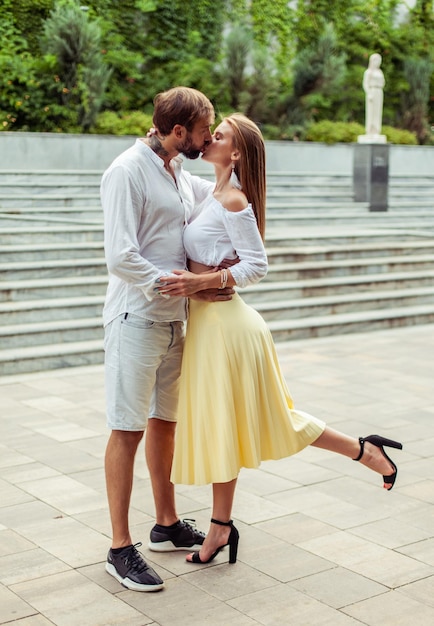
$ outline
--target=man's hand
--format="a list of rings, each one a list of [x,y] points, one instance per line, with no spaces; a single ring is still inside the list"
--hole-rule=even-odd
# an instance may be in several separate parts
[[[157,291],[160,295],[172,297],[177,296],[186,297],[190,297],[195,293],[202,290],[204,286],[203,281],[200,274],[196,274],[185,270],[174,270],[171,274],[166,276],[162,276],[157,282]]]
[[[222,269],[228,269],[240,262],[240,258],[236,255],[235,259],[223,259],[218,267],[216,268],[217,270]]]
[[[223,289],[208,289],[197,292],[190,296],[191,299],[210,302],[225,301],[231,300],[233,295],[236,291],[231,287],[227,287]]]

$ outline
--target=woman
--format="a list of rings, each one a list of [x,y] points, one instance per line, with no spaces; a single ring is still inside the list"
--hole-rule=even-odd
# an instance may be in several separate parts
[[[281,458],[294,454],[309,445],[327,449],[347,456],[382,474],[385,488],[392,489],[398,469],[384,451],[383,446],[402,448],[401,444],[375,435],[357,440],[327,427],[322,421],[303,412],[295,410],[280,369],[271,335],[262,317],[235,293],[231,301],[208,303],[191,299],[182,368],[175,450],[171,478],[173,482],[185,484],[213,484],[213,505],[210,529],[200,551],[188,555],[187,560],[194,563],[209,563],[226,544],[230,546],[229,563],[237,561],[238,533],[230,518],[238,473],[241,467],[257,468],[263,460]],[[185,227],[184,240],[190,271],[174,270],[174,276],[163,277],[159,292],[166,296],[180,295],[189,296],[202,289],[230,286],[244,287],[261,279],[266,274],[267,264],[263,241],[265,222],[265,150],[262,136],[257,126],[242,114],[233,114],[226,118],[217,128],[202,158],[214,164],[216,180],[203,204],[199,217]],[[239,263],[217,270],[222,259],[239,257]]]

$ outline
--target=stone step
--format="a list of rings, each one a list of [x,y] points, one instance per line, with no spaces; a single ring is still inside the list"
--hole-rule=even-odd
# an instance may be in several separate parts
[[[299,247],[290,244],[282,246],[267,246],[267,253],[270,264],[278,263],[333,260],[350,258],[390,256],[420,254],[434,254],[434,238],[430,240],[402,241],[379,241],[372,243],[366,243],[339,245],[326,244],[322,245],[311,245],[307,244]],[[91,241],[89,242],[79,242],[19,244],[0,245],[0,262],[24,262],[63,259],[89,258],[94,257],[100,258],[104,256],[104,246],[102,241]]]
[[[37,218],[41,222],[43,217],[47,221],[53,217],[58,218],[72,218],[81,222],[85,220],[86,222],[91,221],[98,223],[103,222],[103,213],[101,205],[80,205],[78,206],[66,206],[30,207],[20,206],[5,208],[0,208],[0,212],[5,218],[13,216],[19,216],[31,219]]]
[[[106,274],[91,276],[78,276],[44,279],[20,280],[0,282],[0,302],[15,302],[20,301],[72,297],[101,295],[106,293],[108,279]]]
[[[388,257],[376,257],[353,259],[342,259],[326,261],[318,261],[287,263],[274,263],[269,266],[266,281],[290,281],[307,279],[311,278],[340,277],[363,275],[379,275],[386,273],[434,270],[434,255],[415,255]]]
[[[420,254],[401,256],[387,256],[326,260],[321,261],[316,260],[279,263],[275,261],[270,263],[266,281],[291,281],[299,279],[345,276],[364,274],[374,275],[384,273],[416,271],[421,270],[434,270],[434,254]],[[37,260],[33,261],[15,261],[0,263],[0,273],[3,281],[29,281],[35,279],[48,279],[70,277],[102,275],[106,269],[105,257],[101,257]]]
[[[362,332],[371,332],[377,330],[423,324],[434,323],[434,304],[411,307],[404,307],[400,308],[358,312],[334,315],[305,318],[301,319],[272,321],[268,323],[271,332],[276,342],[349,333]]]
[[[103,224],[84,224],[64,223],[47,226],[41,225],[29,225],[5,226],[4,221],[0,219],[0,245],[9,245],[18,242],[21,244],[35,244],[42,241],[46,243],[72,242],[99,241],[103,240]]]
[[[414,229],[419,228],[422,219],[425,226],[434,227],[434,210],[430,211],[396,212],[389,211],[385,212],[368,212],[353,210],[350,211],[342,210],[338,213],[325,211],[312,211],[300,213],[293,211],[279,212],[268,212],[266,225],[270,228],[277,228],[284,227],[318,225],[322,224],[327,225],[332,222],[338,225],[359,225],[376,228],[381,227],[408,226]]]
[[[20,348],[15,348],[8,350],[0,350],[0,376],[4,376],[70,367],[78,367],[88,365],[101,364],[103,361],[103,341],[99,339],[88,341],[63,343],[39,346],[31,346]]]
[[[12,182],[17,184],[24,183],[38,183],[61,184],[65,181],[81,183],[88,182],[99,184],[104,170],[94,169],[74,170],[50,169],[32,170],[0,169],[0,182]]]
[[[342,314],[328,315],[297,319],[268,321],[268,325],[276,342],[354,332],[362,332],[420,324],[434,323],[434,304],[427,305],[370,311],[361,311]],[[76,342],[72,341],[28,346],[0,350],[0,375],[7,375],[99,363],[103,363],[103,340],[94,337],[90,340]]]
[[[66,178],[52,181],[35,179],[26,181],[6,180],[0,178],[0,195],[10,196],[17,195],[41,195],[39,194],[49,195],[53,194],[57,195],[61,194],[65,196],[70,196],[74,194],[90,193],[94,194],[99,193],[101,180],[70,180]]]
[[[365,274],[357,276],[341,276],[277,282],[265,280],[255,285],[241,289],[242,298],[252,305],[280,300],[288,300],[312,297],[322,297],[340,294],[367,292],[378,292],[405,289],[414,289],[418,287],[434,286],[434,270],[426,270],[424,271],[402,272],[375,274]]]
[[[46,243],[22,244],[18,244],[0,245],[0,263],[9,262],[21,262],[25,261],[30,262],[43,262],[47,260],[62,259],[88,258],[95,257],[99,258],[104,256],[104,248],[103,241],[85,242],[68,243],[70,242],[45,244]]]
[[[90,341],[103,338],[103,332],[102,317],[99,315],[88,318],[69,319],[59,320],[52,320],[45,322],[34,322],[25,324],[7,325],[0,326],[0,344],[3,350],[9,350],[15,348],[61,343]]]
[[[303,318],[309,318],[321,316],[330,316],[339,314],[373,310],[402,308],[407,306],[412,307],[421,305],[434,304],[434,286],[429,287],[416,287],[412,289],[400,289],[385,291],[335,294],[319,297],[308,297],[261,302],[255,304],[254,308],[259,311],[266,321],[285,320]]]
[[[353,212],[372,214],[376,212],[370,212],[368,202],[357,202],[352,199],[343,201],[334,199],[326,201],[319,199],[307,199],[301,200],[295,196],[292,200],[275,196],[274,198],[267,198],[267,215],[271,212],[279,211],[288,213],[300,211],[304,213],[308,211],[314,212],[319,211],[325,211],[333,215],[334,213],[338,214],[342,211],[355,211]],[[389,199],[387,211],[383,213],[420,210],[425,211],[434,209],[434,202],[429,195],[426,199],[414,197],[404,200],[395,198]]]
[[[332,222],[339,225],[362,225],[368,227],[400,226],[404,225],[413,228],[417,228],[422,220],[430,227],[434,225],[434,210],[414,207],[411,211],[403,207],[399,210],[392,207],[387,212],[371,212],[366,208],[357,207],[336,209],[334,205],[327,210],[324,206],[320,208],[309,205],[304,208],[299,206],[290,208],[278,205],[270,206],[267,215],[267,228],[274,228],[316,225],[328,225]],[[17,224],[23,221],[30,222],[41,227],[63,224],[66,231],[69,225],[92,225],[97,226],[103,224],[103,214],[101,209],[97,207],[60,207],[34,210],[32,206],[28,212],[25,206],[18,209],[0,210],[0,214],[3,231],[14,229]]]
[[[324,245],[307,245],[298,247],[290,245],[280,246],[267,246],[267,252],[268,260],[270,264],[278,263],[334,260],[341,259],[351,259],[390,256],[410,256],[414,254],[434,254],[434,237],[433,239],[412,241],[378,241],[371,243],[362,243],[339,245],[324,244]]]
[[[55,298],[51,299],[7,301],[0,302],[0,323],[3,325],[13,325],[33,323],[36,321],[52,321],[77,319],[83,317],[87,318],[101,316],[105,298],[105,292],[104,294],[73,297]]]
[[[390,177],[389,211],[371,214],[368,203],[354,203],[351,176],[324,174],[315,177],[309,172],[292,174],[268,172],[268,181],[266,246],[270,264],[268,276],[259,284],[240,291],[242,297],[260,311],[269,324],[276,341],[430,322],[434,320],[434,241],[433,180],[429,177]],[[107,285],[99,188],[102,172],[40,173],[20,172],[11,176],[0,170],[0,204],[10,202],[11,206],[0,208],[0,334],[0,374],[13,374],[53,368],[99,363],[103,361],[102,311]]]
[[[92,257],[90,258],[78,258],[60,259],[29,261],[19,261],[4,263],[0,263],[0,275],[4,281],[18,280],[26,280],[75,276],[90,276],[101,275],[107,266],[104,257],[98,258]]]
[[[99,203],[99,192],[92,192],[63,194],[58,192],[49,194],[45,193],[36,194],[32,193],[24,193],[20,192],[9,194],[0,192],[0,208],[5,208],[19,206],[25,207],[70,206],[79,206]]]
[[[343,226],[332,225],[323,225],[319,228],[268,228],[266,232],[266,240],[267,246],[296,245],[308,245],[371,243],[375,241],[389,241],[393,240],[412,241],[432,237],[434,233],[424,231],[420,224],[418,229],[398,229],[395,224],[392,228],[377,229],[366,227],[354,229]],[[3,226],[3,221],[0,216],[0,245],[11,245],[15,242],[34,245],[42,241],[45,243],[103,241],[103,224],[87,224],[64,223],[47,226],[30,224],[9,227]]]
[[[434,238],[434,231],[425,231],[420,223],[417,229],[409,229],[408,227],[398,228],[396,224],[389,228],[377,228],[365,226],[349,227],[345,225],[326,224],[319,227],[312,226],[308,228],[301,226],[289,228],[279,227],[267,228],[265,237],[266,247],[299,246],[309,245],[342,246],[379,242],[402,241],[421,241]]]

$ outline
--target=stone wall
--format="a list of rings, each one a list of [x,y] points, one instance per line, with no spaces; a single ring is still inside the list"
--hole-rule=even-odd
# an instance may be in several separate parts
[[[51,169],[70,170],[104,170],[118,154],[127,148],[135,141],[135,137],[127,136],[119,137],[113,136],[40,133],[0,132],[0,169],[7,170]],[[327,145],[319,143],[270,141],[266,143],[267,155],[267,167],[269,171],[309,172],[307,171],[352,174],[354,144],[341,144]],[[413,146],[391,145],[390,152],[390,175],[415,174],[434,174],[434,146]],[[212,171],[212,167],[204,162],[184,160],[187,169],[198,171]]]

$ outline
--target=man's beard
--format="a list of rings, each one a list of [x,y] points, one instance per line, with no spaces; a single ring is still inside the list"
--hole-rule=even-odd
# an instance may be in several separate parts
[[[194,147],[191,137],[187,136],[184,142],[183,142],[177,146],[177,150],[187,158],[192,160],[197,159],[201,155],[202,149],[198,149],[195,145]]]

